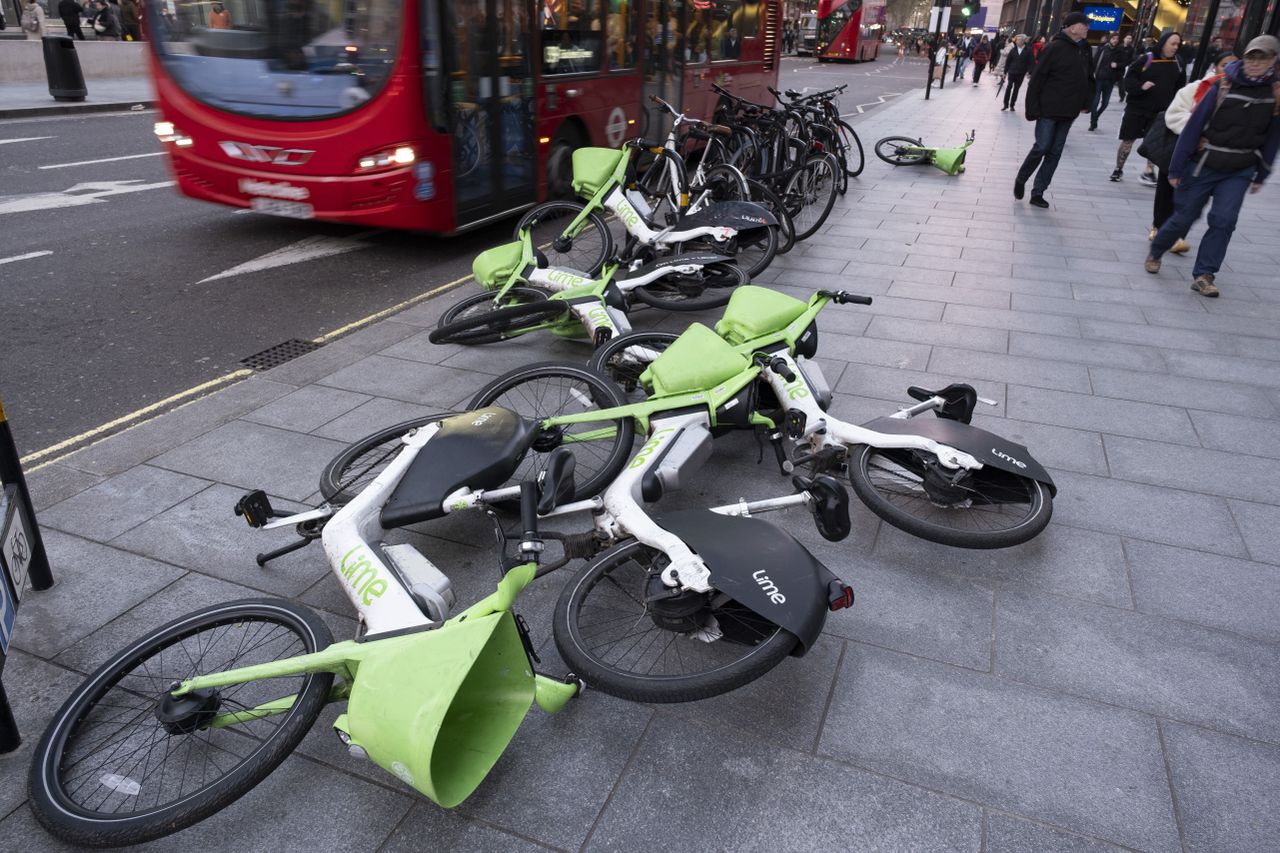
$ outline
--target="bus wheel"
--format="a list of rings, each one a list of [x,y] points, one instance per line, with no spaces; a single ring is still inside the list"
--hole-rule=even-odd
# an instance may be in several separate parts
[[[575,197],[572,187],[573,170],[572,165],[572,153],[578,146],[578,135],[573,130],[561,129],[551,143],[546,162],[548,195],[548,199],[569,199]]]

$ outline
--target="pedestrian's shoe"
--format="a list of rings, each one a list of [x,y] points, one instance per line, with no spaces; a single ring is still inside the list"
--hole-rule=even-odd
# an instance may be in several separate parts
[[[1014,199],[1020,200],[1024,197],[1025,187],[1025,183],[1019,180],[1015,180],[1013,191]]]
[[[1220,292],[1214,283],[1214,275],[1210,274],[1205,274],[1197,276],[1191,285],[1191,289],[1206,297],[1218,297]]]
[[[1121,180],[1123,173],[1122,168],[1116,168],[1110,176],[1110,180],[1113,182],[1117,182]]]
[[[1178,254],[1184,254],[1190,251],[1191,245],[1183,239],[1178,239],[1170,249],[1170,252]]]
[[[1153,241],[1158,232],[1158,228],[1153,226],[1150,230],[1148,238],[1149,241]]]
[[[1092,122],[1088,128],[1089,131],[1096,131],[1097,129],[1097,124]]]
[[[1161,268],[1161,260],[1158,258],[1149,256],[1144,263],[1144,269],[1151,274],[1157,274]]]
[[[1153,173],[1144,172],[1140,177],[1140,181],[1145,185],[1153,187],[1157,185],[1157,179],[1155,174]]]
[[[1050,205],[1042,196],[1033,194],[1028,202],[1032,205],[1041,208],[1048,208]]]

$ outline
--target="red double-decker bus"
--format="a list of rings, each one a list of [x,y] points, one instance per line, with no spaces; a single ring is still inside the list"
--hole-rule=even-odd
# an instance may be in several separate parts
[[[851,61],[871,61],[878,57],[885,33],[885,0],[819,0],[817,11],[817,37],[816,54],[820,61],[842,60]]]
[[[628,137],[661,132],[661,118],[647,96],[657,94],[692,115],[710,117],[714,104],[713,82],[765,103],[778,75],[780,0],[220,0],[158,0],[147,4],[152,66],[162,120],[156,124],[181,191],[188,196],[277,215],[445,233],[474,227],[570,188],[570,151],[581,145],[616,146]]]

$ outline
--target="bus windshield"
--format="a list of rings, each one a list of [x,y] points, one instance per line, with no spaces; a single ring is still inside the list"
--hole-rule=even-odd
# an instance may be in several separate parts
[[[148,4],[154,45],[166,72],[186,92],[210,106],[251,117],[314,119],[340,114],[357,108],[382,89],[394,65],[400,38],[401,3],[397,0],[363,0],[359,3],[330,0],[160,0]]]

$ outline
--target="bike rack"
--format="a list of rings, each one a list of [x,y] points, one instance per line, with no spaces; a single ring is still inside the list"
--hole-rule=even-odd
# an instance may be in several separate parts
[[[0,673],[1,677],[12,635],[18,604],[28,581],[33,590],[47,590],[53,585],[53,579],[16,448],[2,402],[0,400]],[[0,754],[12,752],[20,746],[21,738],[1,680],[0,682]]]

